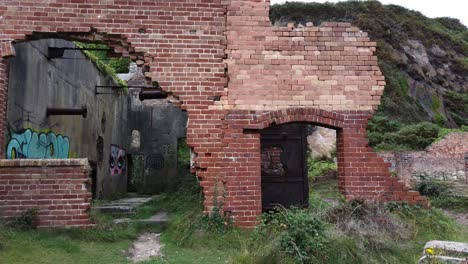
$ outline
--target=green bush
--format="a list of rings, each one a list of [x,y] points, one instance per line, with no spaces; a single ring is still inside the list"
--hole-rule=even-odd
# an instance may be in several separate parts
[[[111,68],[113,68],[115,72],[119,74],[122,73],[128,73],[129,71],[129,66],[131,62],[130,58],[122,57],[118,58],[110,58],[108,64]]]
[[[396,142],[400,145],[404,145],[409,147],[410,149],[417,150],[422,150],[433,143],[437,137],[440,129],[437,125],[427,122],[422,123],[413,125],[404,126],[397,134]]]
[[[38,220],[38,209],[32,208],[23,212],[18,216],[10,218],[6,223],[7,228],[8,227],[28,230],[37,228]]]
[[[465,212],[468,211],[468,197],[456,194],[450,190],[450,186],[445,182],[433,180],[428,178],[428,175],[420,175],[420,180],[415,186],[415,190],[419,191],[423,195],[429,197],[431,202],[431,205],[438,208],[455,210],[456,211],[461,211]]]
[[[455,60],[454,66],[456,70],[462,73],[466,73],[468,70],[468,57],[464,57]]]
[[[317,158],[311,158],[309,157],[307,161],[309,181],[313,181],[314,178],[318,176],[322,176],[326,173],[330,171],[336,171],[337,167],[336,163],[332,160]]]
[[[439,137],[440,127],[434,124],[427,122],[411,125],[404,125],[398,122],[382,116],[377,116],[369,121],[368,131],[369,145],[380,151],[420,150],[422,150],[433,143]]]
[[[373,132],[377,132],[381,134],[384,133],[395,132],[399,131],[402,126],[403,125],[399,122],[394,120],[392,120],[384,116],[375,115],[369,122],[368,125],[368,130]]]
[[[190,166],[190,158],[191,160],[190,153],[190,147],[188,147],[187,143],[185,138],[180,138],[182,139],[178,139],[178,147],[177,160],[177,164],[178,168],[189,168]]]
[[[422,195],[430,197],[438,197],[442,195],[447,195],[449,190],[449,188],[447,184],[443,182],[432,180],[427,179],[425,176],[420,176],[422,180],[415,185],[415,189]]]
[[[326,247],[326,239],[324,235],[325,227],[325,223],[307,210],[302,210],[298,208],[292,208],[288,209],[280,208],[275,211],[271,211],[263,216],[262,232],[265,232],[270,235],[275,234],[279,237],[278,241],[279,249],[283,252],[291,256],[299,263],[316,263],[323,260],[325,258],[324,251]]]
[[[441,140],[445,138],[448,134],[452,133],[463,132],[468,132],[468,126],[462,126],[461,128],[457,129],[440,128],[437,139],[435,140],[436,142]]]

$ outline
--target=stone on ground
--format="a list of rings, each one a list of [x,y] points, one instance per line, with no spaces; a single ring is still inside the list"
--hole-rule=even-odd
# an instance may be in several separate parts
[[[461,264],[468,264],[468,244],[464,243],[448,241],[439,241],[435,240],[427,242],[424,248],[423,257],[419,261],[420,264],[430,263],[434,263]]]
[[[137,207],[146,203],[154,199],[154,195],[150,197],[142,197],[126,198],[113,201],[95,206],[93,206],[93,210],[96,210],[101,212],[122,213],[131,214],[135,213]]]
[[[152,224],[163,224],[167,222],[168,220],[168,216],[167,212],[159,212],[149,218],[145,219],[134,219],[128,218],[114,219],[113,221],[115,224],[126,223],[134,222]]]

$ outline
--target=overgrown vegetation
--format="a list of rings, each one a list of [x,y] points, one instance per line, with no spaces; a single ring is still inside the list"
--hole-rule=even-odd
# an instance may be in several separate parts
[[[394,203],[387,205],[356,200],[349,203],[341,203],[336,206],[328,207],[317,210],[313,208],[307,210],[291,209],[293,210],[280,209],[276,212],[265,215],[262,224],[254,233],[247,250],[235,259],[234,263],[415,263],[420,256],[422,247],[428,239],[455,239],[456,224],[437,209],[425,209],[420,207]]]
[[[184,138],[180,138],[182,139],[178,139],[178,145],[177,162],[177,166],[180,168],[189,168],[190,166],[190,149],[187,145],[186,139]]]
[[[334,161],[333,159],[321,158],[313,158],[309,156],[308,160],[307,161],[308,174],[309,182],[313,182],[316,177],[325,175],[326,174],[331,171],[336,171],[337,169],[337,165]]]
[[[8,227],[26,230],[36,229],[37,227],[37,218],[38,210],[34,208],[25,211],[18,216],[14,217],[13,217],[4,224]]]
[[[95,229],[85,230],[64,229],[23,231],[19,229],[2,227],[0,231],[0,259],[10,263],[129,263],[123,252],[128,249],[132,241],[142,232],[162,232],[163,252],[165,257],[152,260],[145,263],[243,263],[247,264],[258,263],[270,264],[279,263],[415,263],[420,256],[423,245],[430,239],[447,239],[460,240],[468,238],[468,230],[460,229],[439,210],[393,203],[387,205],[356,200],[348,203],[338,199],[335,205],[325,203],[322,194],[329,195],[328,184],[324,192],[319,185],[314,186],[309,209],[280,209],[264,214],[260,225],[253,231],[240,230],[229,225],[223,213],[213,218],[203,215],[202,196],[197,179],[193,176],[186,176],[177,191],[163,194],[137,210],[136,218],[145,218],[161,211],[168,211],[171,219],[166,227],[136,224],[126,224],[116,225],[111,223],[112,216],[99,214],[94,216],[98,224]],[[218,206],[219,213],[223,212],[222,206]]]
[[[463,126],[468,126],[468,118],[466,115],[468,112],[468,93],[458,93],[448,91],[444,93],[444,103],[447,109],[450,113],[450,114],[457,123],[457,124],[461,124]],[[461,114],[465,112],[465,115]]]
[[[449,209],[458,212],[468,212],[468,196],[454,193],[450,187],[448,182],[433,180],[426,176],[428,175],[420,175],[420,181],[415,185],[415,189],[419,191],[423,195],[430,197],[431,205],[438,208]]]
[[[162,227],[142,224],[124,224],[118,225],[111,223],[112,218],[109,216],[100,216],[96,217],[97,225],[94,229],[25,229],[20,226],[13,226],[7,223],[0,223],[0,263],[45,263],[127,263],[126,258],[123,252],[128,249],[134,239],[142,232],[160,232]],[[23,222],[29,224],[29,220]]]
[[[128,71],[131,60],[125,57],[115,58],[110,58],[106,50],[105,49],[109,49],[108,45],[102,44],[84,43],[75,41],[74,43],[77,47],[81,48],[98,49],[102,49],[104,50],[83,50],[83,53],[102,71],[107,74],[111,77],[115,84],[119,86],[126,91],[127,87],[127,83],[116,75],[119,73],[127,73]]]
[[[431,144],[440,140],[450,133],[457,132],[468,132],[468,126],[463,126],[459,129],[451,129],[440,127],[432,123],[424,122],[417,124],[404,124],[402,123],[384,116],[377,115],[369,122],[368,131],[369,144],[377,151],[392,151],[415,150],[423,150]]]

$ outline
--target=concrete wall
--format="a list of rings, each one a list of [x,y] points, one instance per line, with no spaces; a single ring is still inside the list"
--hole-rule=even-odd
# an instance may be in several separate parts
[[[138,93],[131,91],[130,102],[129,130],[138,130],[140,134],[140,148],[130,147],[130,153],[139,158],[133,159],[133,164],[134,168],[139,165],[142,171],[136,173],[141,173],[143,185],[137,186],[139,192],[148,193],[160,192],[172,188],[177,184],[179,176],[182,174],[178,167],[177,152],[178,154],[178,139],[186,138],[187,113],[174,106],[166,100],[150,100],[141,102],[138,98]],[[140,162],[140,164],[135,163]]]
[[[7,158],[87,158],[96,166],[97,180],[95,184],[96,197],[101,198],[113,196],[127,192],[127,178],[131,176],[138,181],[136,188],[131,190],[146,193],[160,192],[177,183],[179,172],[177,166],[177,139],[186,137],[187,114],[180,109],[165,100],[149,100],[142,102],[138,96],[140,89],[130,89],[129,95],[113,93],[110,89],[99,88],[99,92],[110,93],[96,95],[95,85],[115,85],[109,76],[102,72],[86,57],[79,51],[65,51],[63,58],[47,59],[47,47],[74,47],[74,43],[60,39],[45,39],[17,44],[15,48],[18,56],[11,60],[7,118],[8,130],[6,153]],[[88,117],[76,116],[46,116],[46,108],[81,108],[85,104],[88,110]],[[140,67],[128,82],[129,85],[146,86],[146,81]],[[133,130],[140,132],[139,147],[132,147],[130,143]],[[35,135],[41,147],[33,147]],[[119,158],[124,161],[122,169],[118,167]]]
[[[100,71],[92,62],[79,51],[66,50],[62,59],[47,59],[48,47],[75,47],[72,42],[59,39],[44,39],[20,43],[15,46],[17,56],[13,58],[10,63],[7,116],[8,133],[6,144],[6,158],[14,158],[12,152],[20,146],[21,151],[16,151],[16,156],[22,158],[87,158],[97,165],[97,173],[98,177],[96,187],[97,197],[104,197],[113,194],[126,192],[126,171],[110,170],[111,148],[117,156],[127,149],[130,131],[127,126],[128,120],[128,98],[117,94],[103,95],[95,95],[95,85],[114,85],[111,79]],[[83,104],[87,106],[88,114],[86,118],[79,116],[46,116],[46,108],[81,108]],[[42,147],[37,147],[37,140]],[[99,138],[103,140],[98,144]],[[30,133],[32,139],[28,139]]]

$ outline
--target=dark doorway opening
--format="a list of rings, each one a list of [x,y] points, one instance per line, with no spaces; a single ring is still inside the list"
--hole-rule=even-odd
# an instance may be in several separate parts
[[[265,129],[260,132],[261,136],[261,176],[262,198],[262,210],[266,211],[278,206],[289,207],[293,206],[304,207],[308,207],[309,193],[307,170],[307,139],[308,125],[301,123],[295,123],[276,126]]]
[[[97,188],[96,190],[97,182],[97,162],[95,161],[91,161],[90,159],[89,164],[91,168],[91,174],[90,172],[91,181],[91,187],[92,197],[94,200],[97,196]]]

